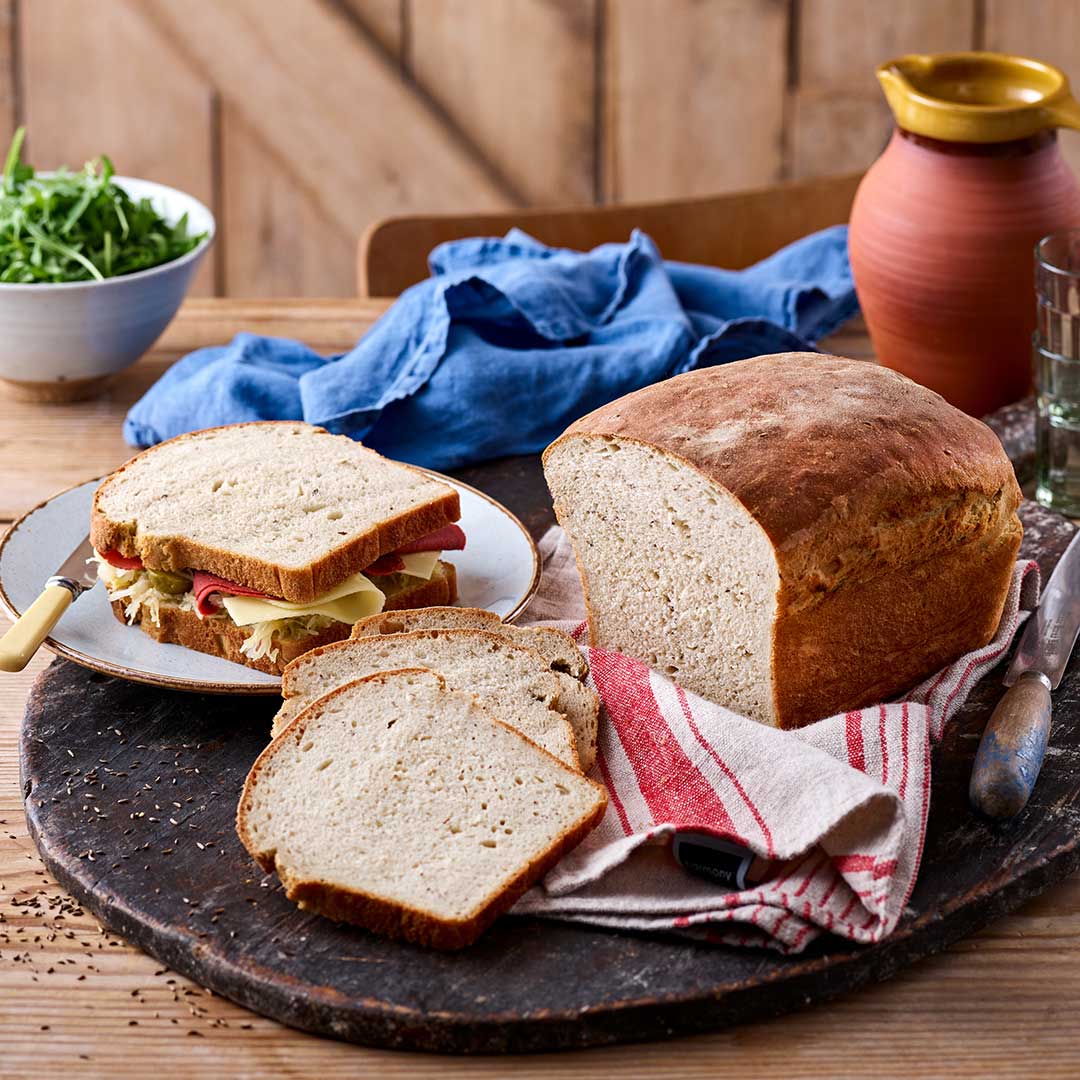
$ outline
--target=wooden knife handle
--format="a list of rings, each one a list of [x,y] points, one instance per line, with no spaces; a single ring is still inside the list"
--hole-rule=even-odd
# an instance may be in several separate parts
[[[0,671],[15,672],[23,670],[75,597],[73,592],[63,585],[49,584],[41,594],[0,640]]]
[[[969,788],[970,803],[978,811],[991,819],[1004,820],[1013,817],[1026,805],[1036,782],[1044,757],[1051,725],[1050,681],[1038,671],[1024,672],[999,701],[986,726],[977,751]]]

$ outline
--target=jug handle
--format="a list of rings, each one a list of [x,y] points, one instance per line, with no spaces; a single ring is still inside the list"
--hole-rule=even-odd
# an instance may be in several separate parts
[[[1080,102],[1068,94],[1059,100],[1048,103],[1043,107],[1048,119],[1048,126],[1059,128],[1063,127],[1080,130]]]

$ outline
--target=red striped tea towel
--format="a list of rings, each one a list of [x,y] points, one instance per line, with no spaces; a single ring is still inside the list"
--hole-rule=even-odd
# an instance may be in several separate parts
[[[1039,576],[1035,562],[1018,562],[997,634],[991,644],[958,660],[913,691],[906,700],[837,715],[797,731],[784,732],[758,724],[675,686],[669,679],[618,653],[586,648],[593,684],[605,705],[593,777],[606,785],[610,803],[600,826],[517,904],[514,911],[626,930],[673,932],[712,942],[769,946],[795,954],[825,931],[862,943],[878,942],[896,927],[918,874],[930,799],[931,747],[977,681],[999,661],[1038,596]],[[770,869],[759,885],[730,890],[683,870],[671,855],[670,838],[685,830],[701,831],[732,840],[769,861]],[[552,529],[541,543],[545,579],[523,622],[558,623],[585,641],[584,608],[573,554],[562,530]]]

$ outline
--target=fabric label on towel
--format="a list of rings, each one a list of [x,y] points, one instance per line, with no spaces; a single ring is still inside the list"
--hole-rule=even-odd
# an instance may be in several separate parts
[[[690,872],[724,886],[741,890],[747,886],[747,874],[755,858],[754,852],[705,832],[687,830],[678,832],[673,836],[671,848],[673,856],[677,862]]]

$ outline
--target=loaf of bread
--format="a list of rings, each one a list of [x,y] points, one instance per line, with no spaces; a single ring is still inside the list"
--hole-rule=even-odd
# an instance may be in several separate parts
[[[244,846],[265,871],[278,873],[288,897],[305,909],[420,944],[449,949],[468,945],[601,819],[606,805],[605,789],[556,760],[480,706],[471,694],[452,691],[431,671],[382,672],[337,689],[312,704],[255,760],[238,806],[237,831]]]
[[[545,451],[544,466],[558,518],[573,543],[586,594],[591,644],[640,658],[686,688],[765,723],[787,729],[892,697],[992,637],[999,620],[1023,530],[1016,512],[1021,496],[1010,462],[991,430],[909,379],[873,364],[824,355],[799,353],[767,356],[691,372],[625,396],[577,421]]]

